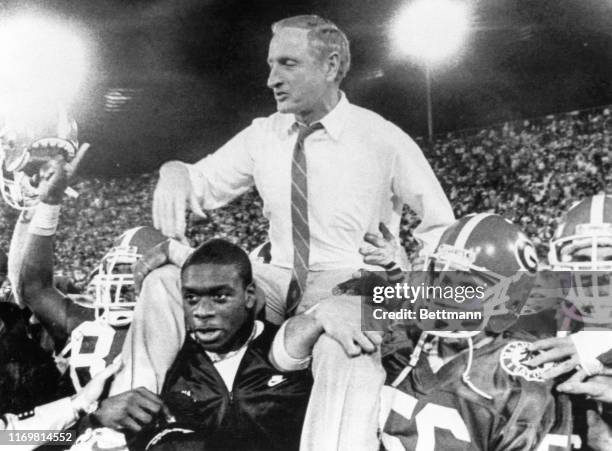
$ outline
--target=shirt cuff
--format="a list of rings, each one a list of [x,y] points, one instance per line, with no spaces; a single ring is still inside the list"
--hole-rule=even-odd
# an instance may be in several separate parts
[[[311,355],[301,359],[290,356],[285,347],[285,335],[286,323],[285,321],[278,331],[273,342],[271,353],[271,359],[277,368],[282,371],[296,371],[308,368],[311,360]]]
[[[578,332],[570,335],[571,338],[576,348],[581,365],[586,372],[590,375],[598,374],[602,369],[602,363],[596,358],[612,348],[612,331],[587,331]]]
[[[199,203],[201,208],[206,209],[211,208],[207,204],[207,200],[213,197],[211,193],[207,192],[207,180],[205,175],[202,170],[202,168],[194,164],[182,163],[187,170],[190,182],[191,182],[194,193]]]

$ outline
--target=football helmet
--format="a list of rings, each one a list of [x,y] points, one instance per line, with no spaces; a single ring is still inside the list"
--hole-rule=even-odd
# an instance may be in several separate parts
[[[487,213],[467,215],[447,228],[443,234],[435,251],[425,258],[425,286],[453,288],[452,297],[419,298],[416,307],[425,307],[430,311],[438,309],[445,311],[482,312],[482,320],[422,319],[417,314],[417,323],[420,329],[436,336],[450,338],[468,338],[484,330],[499,334],[515,323],[528,297],[538,266],[536,248],[518,226],[498,215]],[[471,285],[474,295],[458,298],[456,289],[461,286],[465,293]]]
[[[583,199],[570,208],[561,221],[551,241],[548,255],[549,263],[554,271],[567,271],[568,282],[563,297],[579,311],[578,319],[586,323],[608,324],[612,322],[612,196],[601,194]]]
[[[128,325],[131,321],[137,297],[134,287],[134,278],[132,272],[132,267],[143,254],[156,245],[168,239],[160,232],[152,227],[144,226],[130,229],[122,234],[115,242],[113,247],[102,259],[97,268],[93,272],[87,290],[93,297],[93,307],[95,308],[97,317],[102,319],[110,325],[119,327]]]
[[[7,117],[0,121],[0,188],[3,198],[11,207],[21,210],[33,208],[38,202],[38,173],[41,167],[50,159],[58,155],[62,155],[66,161],[71,161],[77,153],[78,147],[78,133],[77,124],[64,107],[58,105],[57,108],[32,113],[27,119],[9,118]]]

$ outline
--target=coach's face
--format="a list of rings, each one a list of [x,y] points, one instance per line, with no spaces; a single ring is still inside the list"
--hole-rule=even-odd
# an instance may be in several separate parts
[[[331,75],[329,66],[318,57],[316,50],[311,47],[308,37],[308,30],[293,28],[280,28],[273,36],[269,46],[268,62],[270,69],[267,85],[273,91],[277,106],[278,112],[295,114],[297,119],[303,122],[308,123],[319,119],[327,113],[326,98],[334,84],[335,73]]]
[[[240,347],[248,337],[252,329],[255,304],[255,297],[253,283],[244,288],[242,280],[235,266],[229,265],[202,264],[188,266],[182,273],[182,292],[187,330],[191,333],[194,338],[205,350],[220,353],[225,353]]]

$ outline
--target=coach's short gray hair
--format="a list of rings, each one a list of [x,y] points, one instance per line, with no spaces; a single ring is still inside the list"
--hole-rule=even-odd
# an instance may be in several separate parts
[[[338,52],[340,64],[336,79],[339,83],[346,75],[350,67],[351,58],[350,53],[349,42],[345,34],[332,22],[316,15],[299,15],[280,20],[272,25],[272,32],[275,33],[280,29],[285,28],[295,28],[304,29],[309,31],[308,36],[311,46],[319,52],[321,58],[325,58],[333,52]]]

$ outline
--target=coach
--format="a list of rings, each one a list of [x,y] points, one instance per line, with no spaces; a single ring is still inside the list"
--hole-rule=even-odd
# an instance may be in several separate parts
[[[444,227],[454,220],[450,205],[432,170],[416,143],[399,128],[375,113],[350,103],[339,87],[350,66],[349,43],[344,33],[332,22],[313,15],[290,17],[274,24],[268,56],[270,71],[267,84],[274,94],[278,112],[266,118],[259,118],[213,154],[192,165],[172,160],[162,166],[154,197],[153,213],[155,225],[166,235],[182,239],[185,232],[185,212],[188,208],[203,216],[201,209],[220,208],[255,185],[264,202],[264,214],[270,221],[271,263],[254,265],[256,284],[266,295],[266,316],[271,322],[280,323],[287,317],[305,310],[331,295],[331,287],[348,278],[363,263],[359,251],[365,232],[377,232],[380,221],[390,225],[391,232],[397,236],[403,206],[407,204],[422,219],[414,234],[427,249],[433,247]],[[327,340],[315,349],[313,368],[335,368],[333,385],[314,370],[315,384],[307,417],[302,445],[302,449],[376,449],[375,422],[377,399],[376,388],[382,386],[383,372],[377,353],[349,359],[338,345],[340,337],[352,337],[366,351],[369,347],[359,329],[359,299],[355,297],[338,304],[347,306],[344,320],[329,317]],[[325,355],[325,365],[317,365],[318,356]],[[343,425],[351,429],[345,433],[341,430]]]

